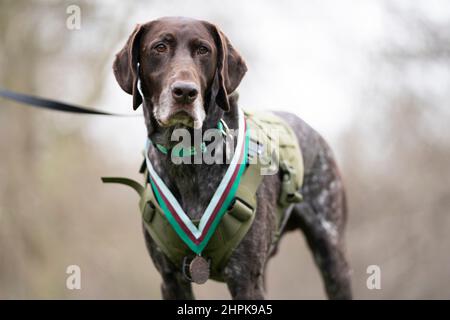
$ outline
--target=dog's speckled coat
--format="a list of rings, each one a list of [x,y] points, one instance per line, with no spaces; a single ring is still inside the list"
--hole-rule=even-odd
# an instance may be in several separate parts
[[[176,128],[183,125],[163,126],[154,109],[171,107],[158,104],[158,93],[162,92],[164,87],[181,77],[192,81],[199,89],[205,105],[206,117],[203,122],[202,130],[216,127],[218,120],[222,117],[232,130],[237,128],[237,98],[229,95],[235,90],[246,71],[245,63],[224,35],[214,26],[206,22],[184,18],[164,18],[137,27],[122,51],[118,53],[114,66],[116,78],[123,89],[133,95],[135,109],[143,100],[145,120],[149,136],[153,141],[166,145],[171,145],[170,134]],[[351,299],[350,272],[344,253],[344,241],[343,236],[346,219],[346,205],[344,187],[330,148],[318,133],[296,116],[289,113],[277,112],[295,131],[303,153],[305,168],[304,183],[300,191],[305,200],[295,206],[283,232],[301,229],[304,233],[323,278],[328,297],[334,299]],[[279,175],[265,176],[257,192],[258,205],[254,222],[246,236],[233,253],[224,271],[224,277],[233,299],[264,299],[264,273],[267,262],[276,251],[270,251],[275,225],[276,204],[280,190],[281,180]],[[175,165],[170,161],[170,157],[150,148],[149,156],[156,171],[177,198],[183,209],[192,219],[198,219],[206,207],[226,171],[227,165],[187,164]],[[144,228],[146,244],[152,258],[163,279],[162,294],[164,299],[194,299],[191,283],[185,279],[179,266],[173,265],[158,248]],[[159,48],[162,52],[153,52],[145,42],[151,42],[161,31],[169,32],[175,45],[168,42],[166,48]],[[202,42],[212,53],[207,57],[192,51],[193,39]],[[136,91],[138,72],[142,82],[143,97]],[[198,110],[193,110],[189,116],[194,117]],[[136,71],[138,61],[143,69]],[[293,277],[297,270],[292,270]],[[179,123],[186,123],[185,119]]]

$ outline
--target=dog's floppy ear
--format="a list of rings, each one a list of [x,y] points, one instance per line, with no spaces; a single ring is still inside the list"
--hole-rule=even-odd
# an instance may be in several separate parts
[[[138,88],[138,78],[139,72],[138,68],[140,40],[142,34],[143,26],[138,24],[128,39],[124,47],[117,53],[113,66],[114,75],[117,81],[123,90],[129,94],[133,95],[133,109],[136,110],[142,102],[143,97],[141,95]]]
[[[217,68],[215,78],[212,87],[212,93],[218,106],[220,106],[223,110],[228,111],[230,110],[228,96],[237,88],[246,72],[247,68],[245,62],[241,56],[231,44],[229,40],[219,28],[212,24],[205,22],[211,33],[215,39],[217,50]]]

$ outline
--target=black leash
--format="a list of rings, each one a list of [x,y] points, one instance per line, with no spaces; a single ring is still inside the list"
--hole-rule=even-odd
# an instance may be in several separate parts
[[[41,98],[35,96],[19,93],[4,89],[0,88],[0,97],[1,97],[21,103],[41,108],[60,111],[64,112],[68,112],[81,114],[100,115],[112,116],[129,117],[142,116],[139,114],[124,114],[112,113],[73,105],[53,100]]]

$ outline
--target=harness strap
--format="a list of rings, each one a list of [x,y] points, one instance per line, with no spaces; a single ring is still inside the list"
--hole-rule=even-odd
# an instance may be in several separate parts
[[[115,183],[127,185],[134,189],[141,197],[145,188],[139,183],[134,180],[128,178],[118,177],[103,177],[101,178],[103,183]]]

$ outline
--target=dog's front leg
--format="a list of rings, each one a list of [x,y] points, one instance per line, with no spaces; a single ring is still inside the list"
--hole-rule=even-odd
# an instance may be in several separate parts
[[[224,279],[230,292],[232,299],[237,300],[260,300],[264,299],[264,266],[266,258],[262,246],[262,241],[256,241],[255,233],[254,231],[258,228],[252,228],[247,236],[235,250],[230,258],[228,263],[224,270]]]
[[[266,263],[269,257],[269,253],[272,240],[272,235],[275,228],[275,220],[273,212],[276,210],[276,194],[273,190],[278,190],[279,186],[279,181],[277,175],[266,176],[263,183],[260,187],[257,194],[258,208],[256,212],[254,221],[247,234],[232,254],[227,265],[224,269],[224,278],[233,299],[240,299],[249,300],[253,299],[260,300],[264,299],[265,292],[264,283],[264,274]]]
[[[165,273],[161,273],[163,280],[161,286],[162,298],[166,300],[194,300],[194,295],[193,295],[191,282],[185,279],[183,275],[177,271],[175,272]]]
[[[235,266],[230,266],[225,269],[226,281],[229,290],[230,290],[232,300],[264,300],[264,279],[262,274],[257,275],[245,274],[246,271],[242,271],[239,267]]]
[[[264,282],[263,274],[258,272],[258,274],[251,272],[251,268],[247,268],[245,264],[236,264],[230,263],[225,269],[224,273],[226,282],[232,298],[234,300],[264,300]]]
[[[162,251],[158,249],[155,243],[144,227],[143,228],[146,246],[155,266],[161,275],[163,281],[161,287],[162,298],[168,300],[191,300],[195,299],[192,289],[191,282],[187,280],[181,272],[169,260]]]

